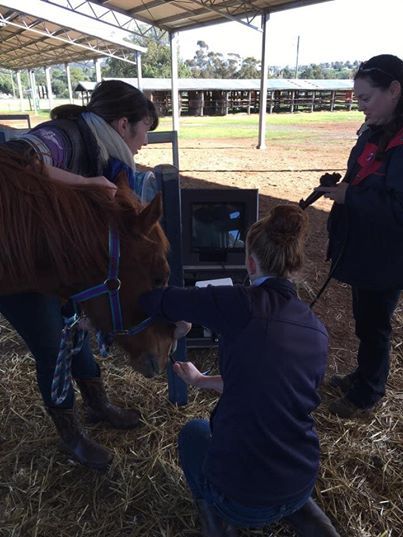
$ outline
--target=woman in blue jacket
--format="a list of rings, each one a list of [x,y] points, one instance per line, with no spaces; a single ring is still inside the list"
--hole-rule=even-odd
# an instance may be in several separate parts
[[[202,388],[212,389],[222,394],[209,420],[192,420],[181,431],[179,439],[180,462],[199,510],[204,536],[236,535],[236,527],[259,527],[286,517],[303,536],[337,536],[328,518],[310,498],[315,484],[319,463],[319,444],[311,414],[319,403],[318,388],[326,369],[328,338],[326,330],[305,303],[298,299],[294,285],[288,278],[301,267],[305,233],[307,225],[306,216],[298,207],[282,205],[275,208],[270,215],[254,224],[247,235],[246,248],[246,265],[252,286],[228,286],[186,289],[169,287],[145,294],[139,300],[147,313],[174,322],[184,319],[207,327],[220,334],[219,361],[220,376],[204,376],[190,362],[174,363],[174,370],[186,383]]]
[[[345,178],[338,186],[332,188],[322,187],[318,189],[335,202],[329,220],[329,256],[332,262],[332,273],[335,278],[352,286],[353,313],[359,345],[356,369],[345,376],[334,376],[330,382],[345,394],[330,404],[330,411],[343,418],[358,416],[371,410],[385,394],[385,387],[389,371],[389,358],[392,316],[397,304],[403,284],[403,62],[396,56],[384,54],[376,56],[361,64],[355,76],[354,88],[360,110],[365,113],[365,122],[356,144],[351,153]]]

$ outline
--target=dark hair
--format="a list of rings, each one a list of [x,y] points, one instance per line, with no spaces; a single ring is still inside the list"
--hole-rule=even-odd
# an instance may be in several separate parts
[[[51,111],[51,119],[77,119],[82,112],[87,111],[93,112],[101,117],[108,123],[120,118],[124,117],[128,118],[129,123],[134,124],[146,118],[150,120],[151,125],[149,130],[153,130],[157,128],[158,124],[158,115],[154,105],[140,90],[131,85],[119,80],[107,80],[98,84],[92,94],[89,102],[87,106],[67,105],[62,105],[55,108]]]
[[[247,248],[248,253],[254,253],[258,260],[260,267],[265,274],[272,274],[283,277],[298,270],[302,267],[304,256],[304,242],[307,230],[308,222],[307,214],[297,206],[289,205],[278,205],[264,218],[252,225],[248,232],[246,240]]]
[[[399,57],[388,54],[384,54],[375,56],[364,62],[362,62],[354,77],[354,80],[361,79],[367,80],[371,86],[383,89],[384,90],[388,89],[393,81],[399,81],[401,88],[401,94],[400,99],[396,106],[393,120],[388,124],[383,127],[383,133],[380,139],[376,157],[379,161],[384,157],[386,148],[389,142],[394,136],[403,126],[403,62]]]

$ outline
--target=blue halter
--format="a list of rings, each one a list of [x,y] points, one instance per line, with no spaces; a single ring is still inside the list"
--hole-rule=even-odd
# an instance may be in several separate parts
[[[75,294],[70,297],[74,312],[70,317],[65,317],[60,346],[52,382],[51,395],[53,402],[59,406],[65,399],[71,386],[71,358],[81,350],[87,331],[80,327],[80,316],[77,304],[108,293],[112,320],[112,331],[107,333],[98,332],[97,337],[100,353],[105,358],[108,354],[109,347],[116,335],[127,335],[132,336],[141,332],[153,323],[153,319],[148,317],[139,323],[127,329],[124,328],[119,292],[121,285],[119,277],[120,244],[119,235],[115,229],[109,228],[109,264],[107,280],[100,284]]]
[[[107,279],[102,283],[73,295],[69,299],[74,303],[80,303],[104,294],[108,294],[112,320],[112,331],[102,335],[106,340],[111,341],[116,335],[136,335],[152,324],[153,320],[150,316],[136,325],[127,329],[124,328],[119,293],[121,282],[119,278],[120,241],[118,233],[115,229],[109,228],[109,266]]]

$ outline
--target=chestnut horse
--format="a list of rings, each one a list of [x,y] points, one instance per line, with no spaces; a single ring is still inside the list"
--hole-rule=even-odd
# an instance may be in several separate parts
[[[108,245],[110,228],[120,239],[119,271],[115,280],[120,283],[119,298],[123,328],[127,329],[136,325],[146,317],[137,305],[139,294],[156,287],[166,285],[169,274],[167,259],[168,242],[159,223],[162,211],[160,194],[145,209],[129,188],[125,177],[121,177],[115,198],[111,199],[106,188],[93,185],[68,185],[48,178],[42,166],[34,163],[6,149],[0,148],[0,294],[11,294],[30,291],[56,295],[64,300],[86,289],[98,286],[107,280],[110,263]],[[155,323],[138,335],[125,335],[122,329],[115,340],[129,355],[132,367],[149,378],[165,368],[172,341],[173,328],[165,323]],[[82,308],[96,329],[104,333],[113,332],[113,318],[107,294],[83,301]]]

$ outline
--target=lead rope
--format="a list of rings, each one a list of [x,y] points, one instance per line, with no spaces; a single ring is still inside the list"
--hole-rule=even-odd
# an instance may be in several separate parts
[[[72,379],[71,366],[73,356],[81,350],[87,331],[80,327],[80,318],[77,313],[69,318],[64,318],[65,325],[62,331],[59,352],[57,358],[51,389],[51,399],[55,405],[59,405],[64,401],[71,386]]]

